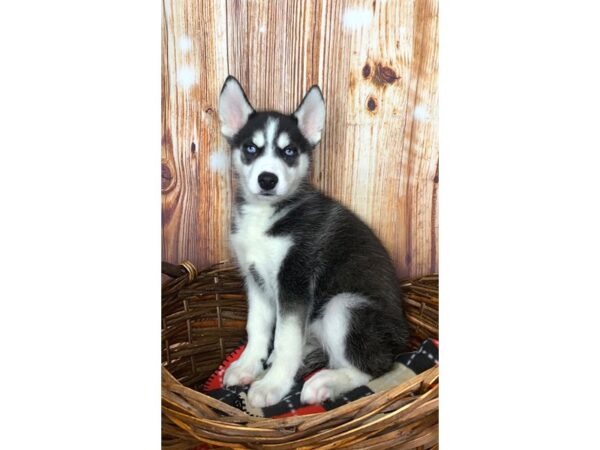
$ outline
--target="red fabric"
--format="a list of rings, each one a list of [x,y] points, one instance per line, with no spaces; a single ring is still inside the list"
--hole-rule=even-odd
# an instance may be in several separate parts
[[[223,386],[223,374],[228,367],[241,356],[245,348],[245,344],[243,344],[228,355],[223,362],[215,372],[209,378],[204,384],[201,390],[205,392],[209,391],[222,388]]]

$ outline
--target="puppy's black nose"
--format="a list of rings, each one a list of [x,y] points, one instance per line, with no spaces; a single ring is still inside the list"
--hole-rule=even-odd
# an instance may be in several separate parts
[[[262,172],[258,177],[258,182],[260,187],[264,190],[268,191],[273,189],[276,185],[278,181],[278,177],[274,174],[269,172]]]

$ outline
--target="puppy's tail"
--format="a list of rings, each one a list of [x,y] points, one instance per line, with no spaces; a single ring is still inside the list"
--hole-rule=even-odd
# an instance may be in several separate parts
[[[328,365],[329,360],[327,355],[321,347],[318,347],[308,353],[304,358],[302,365],[298,371],[295,378],[296,381],[299,381],[306,376],[312,372],[316,370],[324,368]]]

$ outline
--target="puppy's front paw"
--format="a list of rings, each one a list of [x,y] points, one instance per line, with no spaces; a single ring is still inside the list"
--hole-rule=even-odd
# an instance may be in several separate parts
[[[291,387],[291,383],[280,383],[273,380],[268,377],[266,377],[253,383],[248,393],[248,398],[252,407],[265,407],[273,405],[279,402],[287,394]]]
[[[225,386],[246,385],[251,384],[263,371],[263,366],[262,361],[247,361],[240,359],[233,362],[226,371],[223,378],[223,383]]]
[[[322,370],[314,375],[308,380],[305,383],[301,392],[301,403],[314,404],[321,403],[329,399],[333,399],[336,395],[335,387],[336,379],[331,370]]]

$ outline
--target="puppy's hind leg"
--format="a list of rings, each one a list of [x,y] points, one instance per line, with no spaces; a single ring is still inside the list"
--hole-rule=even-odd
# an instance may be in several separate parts
[[[322,370],[314,375],[304,384],[301,394],[301,402],[311,404],[320,403],[328,399],[333,399],[359,386],[366,384],[373,377],[358,369],[346,358],[346,342],[351,322],[352,309],[359,307],[368,302],[364,297],[354,294],[340,294],[329,300],[324,310],[323,316],[313,324],[312,329],[315,334],[320,340],[328,356],[330,369]]]
[[[309,379],[305,384],[301,393],[301,402],[311,404],[321,403],[326,400],[335,398],[355,388],[364,385],[369,381],[372,377],[351,366],[343,368],[321,370]]]

